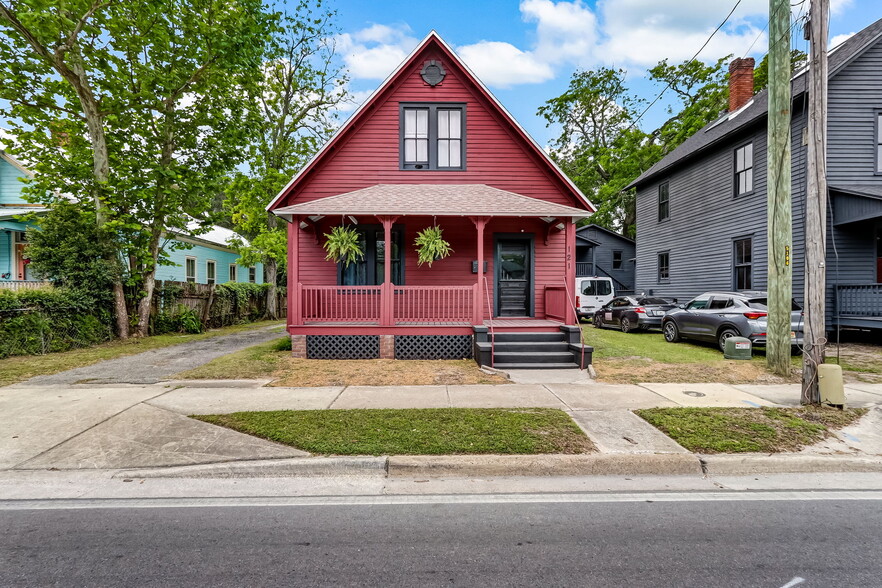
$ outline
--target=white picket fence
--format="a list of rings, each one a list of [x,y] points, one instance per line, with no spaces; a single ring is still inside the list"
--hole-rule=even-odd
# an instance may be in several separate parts
[[[53,287],[51,281],[10,281],[0,280],[0,289],[4,289],[16,291],[25,290],[32,290],[49,288]]]

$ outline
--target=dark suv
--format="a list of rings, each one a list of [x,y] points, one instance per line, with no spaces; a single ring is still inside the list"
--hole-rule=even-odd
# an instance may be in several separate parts
[[[689,302],[669,311],[662,320],[662,331],[667,342],[676,342],[683,338],[702,340],[715,343],[724,351],[726,339],[735,336],[747,337],[754,345],[765,346],[767,333],[767,293],[760,291],[744,291],[742,292],[708,292],[700,295]],[[791,321],[791,345],[795,348],[803,343],[803,319],[801,309],[794,300],[792,304]]]

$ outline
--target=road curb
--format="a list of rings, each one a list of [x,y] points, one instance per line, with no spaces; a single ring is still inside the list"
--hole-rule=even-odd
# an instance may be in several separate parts
[[[356,457],[312,457],[228,462],[187,466],[160,467],[156,468],[122,470],[114,474],[112,478],[251,478],[276,477],[362,476],[385,476],[387,471],[387,457]]]
[[[755,454],[745,455],[700,455],[699,458],[706,473],[710,475],[741,475],[787,473],[835,473],[858,472],[882,472],[882,457],[839,455],[811,455],[793,454],[777,455]]]
[[[560,476],[595,475],[665,475],[702,474],[701,464],[697,456],[690,454],[589,454],[585,455],[531,455],[393,456],[388,458],[388,477],[441,476],[459,477],[464,476]]]

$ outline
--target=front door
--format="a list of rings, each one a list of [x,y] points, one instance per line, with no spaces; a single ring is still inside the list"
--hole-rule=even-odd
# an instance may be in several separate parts
[[[531,315],[532,286],[532,258],[531,243],[530,239],[509,239],[499,238],[496,243],[496,309],[498,317],[525,317]]]

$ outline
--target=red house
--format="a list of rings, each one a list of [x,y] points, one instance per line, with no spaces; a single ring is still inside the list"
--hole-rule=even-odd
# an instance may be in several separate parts
[[[590,361],[590,348],[582,348],[573,304],[575,280],[575,222],[595,211],[590,203],[436,33],[432,32],[335,134],[269,205],[268,210],[288,221],[288,327],[295,356],[310,358],[475,358],[479,363],[499,367],[577,367]],[[325,235],[341,224],[357,229],[364,258],[349,265],[326,260]],[[417,232],[437,224],[454,253],[431,264],[419,265],[414,242]]]

